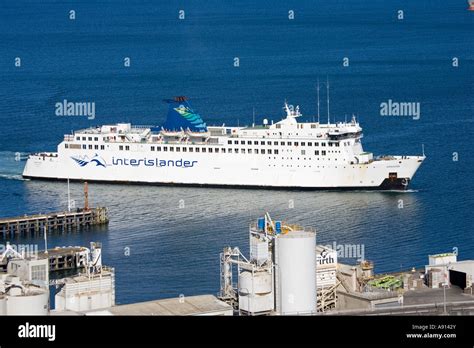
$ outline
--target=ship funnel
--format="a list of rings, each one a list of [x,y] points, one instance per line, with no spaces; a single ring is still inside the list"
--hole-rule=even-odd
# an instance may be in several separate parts
[[[167,118],[163,126],[164,130],[173,131],[186,130],[188,129],[193,132],[207,132],[207,127],[200,115],[195,112],[192,108],[186,97],[182,96],[178,96],[164,101],[169,104]]]

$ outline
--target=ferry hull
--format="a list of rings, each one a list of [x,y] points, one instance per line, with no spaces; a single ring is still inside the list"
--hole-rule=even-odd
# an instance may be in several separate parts
[[[91,152],[85,158],[89,159],[99,155],[100,162],[86,161],[78,163],[77,159],[83,157],[65,150],[61,153],[54,153],[29,156],[22,177],[33,179],[91,181],[109,183],[122,183],[219,187],[225,187],[312,190],[405,190],[418,168],[424,160],[424,156],[398,156],[391,160],[374,161],[367,164],[352,165],[348,164],[330,165],[318,165],[315,161],[299,167],[291,167],[277,168],[278,161],[269,159],[253,158],[231,154],[211,161],[202,154],[181,157],[173,156],[157,158],[155,153],[142,153],[136,159],[132,154]]]

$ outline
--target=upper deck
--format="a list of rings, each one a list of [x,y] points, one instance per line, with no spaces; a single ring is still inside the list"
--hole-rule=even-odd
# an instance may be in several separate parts
[[[314,141],[323,140],[336,142],[346,139],[362,139],[362,129],[354,116],[350,122],[343,122],[328,124],[322,124],[318,122],[298,122],[296,118],[300,116],[299,111],[294,111],[286,105],[287,117],[278,122],[269,124],[265,119],[263,125],[256,125],[241,127],[210,126],[203,132],[193,132],[188,129],[172,130],[166,130],[161,127],[151,126],[133,126],[129,123],[120,123],[113,125],[106,125],[75,131],[74,134],[65,135],[65,141],[96,141],[108,143],[113,142],[130,143],[225,143],[227,138],[257,139],[285,139]]]

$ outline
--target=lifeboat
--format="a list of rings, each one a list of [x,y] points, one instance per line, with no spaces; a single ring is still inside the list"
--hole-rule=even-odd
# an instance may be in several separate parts
[[[210,132],[209,131],[201,132],[195,132],[189,130],[189,128],[186,132],[186,135],[190,137],[195,137],[206,138],[210,136]]]
[[[162,128],[160,132],[160,134],[166,137],[181,137],[185,134],[184,133],[182,130],[176,131],[178,130],[166,130]]]

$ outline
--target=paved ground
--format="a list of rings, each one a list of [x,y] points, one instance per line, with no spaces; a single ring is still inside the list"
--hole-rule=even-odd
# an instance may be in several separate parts
[[[443,288],[435,289],[426,288],[417,290],[410,291],[404,292],[404,305],[418,305],[436,303],[443,303],[444,299]],[[446,289],[446,302],[474,301],[474,295],[464,294],[460,288],[455,286]]]

